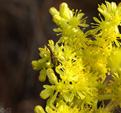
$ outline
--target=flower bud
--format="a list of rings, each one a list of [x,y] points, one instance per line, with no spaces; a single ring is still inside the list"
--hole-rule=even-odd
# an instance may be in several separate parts
[[[46,80],[46,69],[44,68],[40,71],[39,79],[42,83],[43,82]]]
[[[52,95],[53,94],[53,90],[49,88],[45,88],[47,89],[42,90],[40,94],[40,97],[44,99],[46,99]]]
[[[40,70],[41,68],[41,67],[38,63],[38,61],[32,61],[32,66],[34,70]]]
[[[49,79],[49,82],[52,84],[56,84],[58,82],[57,79],[57,78],[54,72],[51,68],[48,68],[47,71],[47,75]]]
[[[49,11],[52,16],[57,15],[59,15],[59,13],[56,8],[52,7],[49,9]]]
[[[42,107],[43,106],[38,105],[34,108],[34,112],[37,113],[45,113],[45,112]]]
[[[67,3],[63,3],[60,5],[59,12],[60,10],[60,15],[61,17],[66,19],[70,19],[71,16],[72,18],[72,11],[70,11],[70,9],[68,7]]]
[[[62,19],[59,15],[55,15],[54,17],[53,15],[53,22],[55,22],[59,27],[61,25]]]

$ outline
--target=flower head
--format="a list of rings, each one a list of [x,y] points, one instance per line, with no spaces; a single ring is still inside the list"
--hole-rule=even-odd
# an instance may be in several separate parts
[[[98,10],[103,16],[105,18],[103,19],[99,13],[99,15],[101,20],[100,20],[95,17],[93,18],[96,23],[95,25],[95,23],[91,23],[95,26],[91,26],[95,29],[91,30],[92,34],[93,33],[97,36],[96,39],[101,37],[105,40],[108,45],[113,44],[115,43],[117,47],[118,46],[119,48],[120,42],[116,39],[120,39],[121,37],[119,30],[118,31],[118,26],[121,25],[121,7],[119,4],[117,7],[116,3],[112,2],[110,3],[106,1],[106,6],[105,4],[99,5]]]

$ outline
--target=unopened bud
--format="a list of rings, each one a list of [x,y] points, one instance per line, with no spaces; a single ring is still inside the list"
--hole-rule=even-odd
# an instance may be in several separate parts
[[[45,88],[47,89],[42,90],[40,94],[40,97],[44,99],[46,99],[52,95],[54,91],[51,89]]]
[[[34,112],[37,113],[45,113],[45,112],[42,107],[43,106],[38,105],[34,108]]]
[[[51,68],[48,68],[47,71],[47,75],[49,79],[49,82],[52,84],[56,84],[58,82],[57,79],[57,78],[54,72]]]
[[[34,70],[40,70],[41,68],[41,67],[38,63],[38,61],[32,61],[32,66]]]
[[[43,82],[46,80],[46,69],[45,68],[40,71],[39,79],[42,83]]]
[[[49,11],[52,16],[57,15],[59,15],[59,13],[56,8],[52,7],[49,9]]]
[[[69,13],[72,13],[69,8],[67,4],[68,3],[63,3],[60,5],[59,12],[60,10],[60,15],[61,17],[67,19],[71,19],[69,18],[73,15]]]

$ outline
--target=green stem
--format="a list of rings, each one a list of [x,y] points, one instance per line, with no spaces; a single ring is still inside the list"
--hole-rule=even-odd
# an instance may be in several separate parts
[[[120,100],[113,101],[111,100],[105,108],[104,111],[109,112],[113,110],[118,106],[118,101]]]
[[[99,95],[97,96],[98,100],[108,100],[113,98],[114,96],[109,94],[105,94],[103,95]]]

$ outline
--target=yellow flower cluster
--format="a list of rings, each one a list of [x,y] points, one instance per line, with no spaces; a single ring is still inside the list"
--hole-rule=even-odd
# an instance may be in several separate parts
[[[58,28],[54,29],[55,32],[58,32],[61,37],[55,44],[52,40],[49,40],[49,44],[43,48],[39,48],[40,52],[40,56],[41,58],[37,61],[32,61],[32,65],[34,70],[40,70],[39,81],[43,82],[47,79],[50,83],[50,85],[45,85],[42,87],[46,88],[40,92],[40,97],[48,100],[46,105],[45,110],[39,105],[35,107],[35,113],[45,113],[45,111],[48,113],[112,113],[112,111],[116,106],[121,105],[121,58],[120,41],[121,35],[118,28],[121,24],[121,4],[117,5],[113,2],[110,3],[106,1],[106,6],[105,4],[99,5],[98,9],[100,18],[100,20],[95,17],[93,18],[96,23],[92,23],[92,29],[84,33],[84,29],[89,26],[86,23],[86,18],[83,18],[84,14],[79,10],[74,11],[70,10],[67,4],[65,3],[60,4],[59,11],[53,7],[49,10],[53,18],[53,21],[57,24]],[[106,106],[103,104],[105,100],[109,100],[110,98],[110,102]],[[113,79],[108,82],[106,77],[110,75]],[[97,106],[99,101],[103,103],[99,106]],[[103,19],[101,15],[105,17]],[[79,29],[81,25],[82,29]]]

